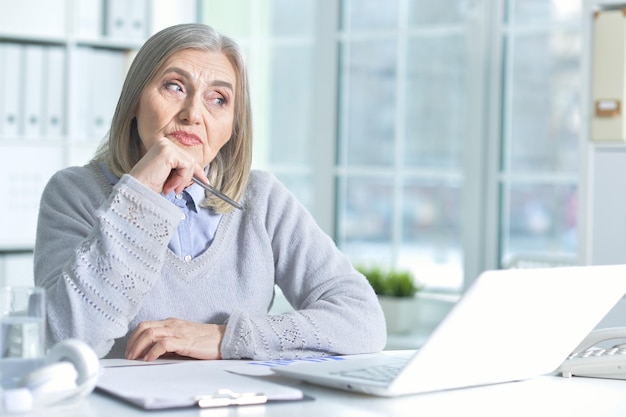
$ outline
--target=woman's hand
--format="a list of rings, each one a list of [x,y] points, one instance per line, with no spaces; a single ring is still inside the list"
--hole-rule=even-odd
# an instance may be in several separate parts
[[[130,336],[127,345],[125,355],[127,359],[139,359],[147,361],[154,360],[164,355],[173,353],[177,355],[199,359],[221,359],[220,348],[226,325],[206,324],[171,318],[163,320],[141,322]]]
[[[206,177],[203,168],[191,156],[167,138],[163,138],[155,142],[129,173],[139,181],[156,192],[167,194],[173,191],[180,193],[185,188],[190,185],[192,176],[195,175],[202,179]]]

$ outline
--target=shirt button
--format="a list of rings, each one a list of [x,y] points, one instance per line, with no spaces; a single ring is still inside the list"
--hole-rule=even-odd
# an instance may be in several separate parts
[[[180,194],[176,194],[175,197],[175,198],[179,200],[183,198],[183,197],[182,193],[178,193]]]
[[[191,261],[192,257],[190,255],[186,255],[184,258],[185,261],[187,262]]]

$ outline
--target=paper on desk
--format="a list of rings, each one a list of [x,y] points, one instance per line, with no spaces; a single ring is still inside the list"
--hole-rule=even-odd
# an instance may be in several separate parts
[[[272,368],[280,366],[287,366],[293,363],[303,362],[318,362],[344,360],[352,357],[349,356],[328,356],[324,357],[293,359],[257,360],[218,360],[202,361],[203,367],[220,369],[244,375],[253,376],[259,376],[274,375]],[[162,365],[178,363],[200,362],[201,361],[187,359],[158,359],[154,361],[149,361],[118,359],[101,359],[101,365],[106,368]],[[358,357],[363,355],[353,355]]]
[[[218,360],[202,361],[204,367],[212,367],[244,375],[255,376],[259,376],[274,375],[272,369],[276,367],[288,366],[295,363],[306,362],[320,362],[358,359],[372,357],[376,357],[381,355],[403,357],[407,358],[414,354],[414,350],[401,350],[396,351],[387,351],[378,353],[335,356],[309,357],[310,358],[288,359],[260,360]],[[184,359],[158,359],[154,361],[149,361],[118,359],[101,359],[100,363],[104,368],[118,367],[147,366],[180,363],[197,362],[196,360]]]
[[[182,363],[166,364],[162,366],[142,366],[106,367],[97,384],[99,389],[125,401],[146,409],[157,409],[187,407],[196,405],[194,397],[214,394],[223,389],[228,389],[236,393],[261,393],[265,395],[268,401],[285,400],[298,400],[303,398],[303,392],[294,388],[273,383],[262,379],[239,375],[217,367],[210,361],[190,361]]]
[[[121,359],[100,359],[100,365],[106,368],[111,367],[120,367],[139,366],[143,366],[160,365],[176,363],[182,362],[184,360],[174,359],[171,360],[167,359],[158,359],[154,361],[133,360]],[[189,360],[185,360],[186,362]]]
[[[254,361],[220,361],[225,363],[223,366],[230,371],[244,375],[252,375],[257,376],[274,374],[272,369],[279,367],[288,366],[292,364],[304,362],[317,362],[340,361],[368,358],[373,358],[381,356],[390,356],[408,358],[416,351],[413,350],[405,350],[401,351],[388,351],[376,353],[333,356],[312,357],[295,359],[258,360]]]

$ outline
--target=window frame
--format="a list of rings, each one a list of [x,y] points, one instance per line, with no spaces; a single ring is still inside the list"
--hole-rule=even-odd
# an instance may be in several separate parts
[[[502,197],[509,185],[520,178],[501,162],[505,137],[504,126],[507,109],[505,101],[505,72],[507,68],[505,42],[510,29],[504,19],[506,8],[512,0],[475,0],[467,3],[472,8],[466,21],[467,73],[467,135],[464,139],[462,177],[462,193],[463,209],[460,221],[462,225],[461,239],[463,284],[457,291],[462,292],[484,270],[502,268],[503,235],[502,216],[508,215],[504,209]],[[402,188],[404,174],[408,179],[420,174],[402,164],[376,171],[367,166],[342,166],[338,160],[341,134],[340,112],[342,87],[339,83],[340,43],[345,37],[340,28],[341,0],[317,0],[316,5],[313,55],[312,113],[309,127],[314,134],[310,145],[311,167],[296,168],[298,173],[310,173],[312,189],[309,209],[321,228],[342,247],[342,240],[338,233],[339,211],[345,195],[341,190],[342,178],[349,173],[392,175],[395,189]],[[264,24],[253,20],[267,18],[267,13],[263,12],[264,0],[249,0],[250,37],[242,46],[251,49],[251,62],[259,64],[259,48],[267,48],[267,39],[254,39],[255,31]],[[255,135],[255,156],[253,167],[268,170],[278,174],[294,172],[293,167],[273,166],[265,157],[270,144],[267,135]],[[392,222],[392,258],[397,260],[399,248],[402,243],[402,230],[398,218],[402,209],[396,208]],[[566,178],[557,174],[552,178],[522,178],[523,180],[551,184],[575,181],[572,175]],[[385,31],[386,36],[396,34],[406,48],[408,28],[402,25],[392,31]],[[263,116],[255,112],[255,131],[267,132],[267,122],[260,120]],[[410,0],[398,0],[398,13],[401,18],[407,9]],[[256,79],[252,78],[253,107],[260,98],[255,96],[254,90],[266,91],[267,87],[253,85]],[[396,104],[403,100],[402,85],[402,81],[396,83]],[[396,137],[403,134],[403,116],[396,116],[396,123],[402,125],[395,133]],[[403,76],[403,55],[399,53],[398,77]],[[394,154],[402,154],[402,146],[396,146]],[[402,44],[397,47],[402,53]],[[396,207],[402,207],[396,200]],[[531,30],[543,27],[538,25]]]

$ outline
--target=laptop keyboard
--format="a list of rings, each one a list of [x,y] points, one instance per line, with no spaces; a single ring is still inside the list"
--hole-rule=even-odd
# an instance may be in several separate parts
[[[384,364],[386,365],[375,365],[370,367],[336,372],[334,374],[346,377],[362,379],[371,381],[384,382],[390,382],[397,376],[404,366],[403,364],[391,365]]]

